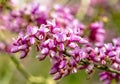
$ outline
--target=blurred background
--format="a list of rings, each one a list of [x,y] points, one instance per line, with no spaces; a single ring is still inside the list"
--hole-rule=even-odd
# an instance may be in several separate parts
[[[100,20],[104,21],[105,25],[106,33],[107,33],[106,38],[106,42],[110,42],[112,38],[117,37],[120,35],[120,0],[10,0],[0,0],[0,11],[2,11],[6,12],[7,9],[12,10],[10,9],[9,8],[9,3],[13,2],[12,3],[14,10],[16,10],[20,8],[29,3],[34,2],[39,3],[42,5],[48,5],[52,6],[55,4],[59,4],[64,5],[69,7],[73,7],[72,11],[77,11],[76,18],[80,19],[78,20],[86,24],[88,24],[92,21],[96,20]],[[37,52],[36,51],[34,47],[33,47],[31,51],[27,57],[21,60],[17,59],[21,62],[20,63],[24,65],[25,69],[33,75],[42,77],[46,79],[44,83],[40,83],[43,84],[102,84],[99,80],[98,74],[96,74],[100,71],[98,69],[93,75],[89,77],[85,72],[86,71],[78,71],[77,74],[72,74],[57,81],[54,81],[51,75],[49,75],[49,71],[51,66],[48,58],[45,60],[40,62],[40,61],[36,59]],[[12,33],[12,32],[2,29],[2,26],[1,26],[0,27],[0,49],[0,84],[27,84],[27,81],[22,75],[16,68],[14,63],[11,60],[8,53],[7,55],[6,52],[2,51],[3,47],[4,48],[6,47],[2,44],[5,43],[9,43],[11,42],[13,37],[17,37],[17,34]],[[3,13],[0,13],[1,14],[0,16],[4,16]],[[1,25],[1,21],[3,20],[0,20],[0,24]],[[17,53],[16,56],[17,58],[17,55],[20,53]],[[113,80],[113,84],[115,84],[114,82]]]

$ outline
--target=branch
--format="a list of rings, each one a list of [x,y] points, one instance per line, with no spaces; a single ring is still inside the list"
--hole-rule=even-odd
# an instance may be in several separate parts
[[[108,67],[109,66],[104,66],[97,64],[93,63],[95,68],[105,71],[109,71],[108,72],[120,74],[120,71],[118,71]],[[91,63],[87,60],[81,60],[80,62],[84,63],[85,64],[89,65]],[[69,57],[73,56],[71,55],[65,51],[64,50],[63,54]]]

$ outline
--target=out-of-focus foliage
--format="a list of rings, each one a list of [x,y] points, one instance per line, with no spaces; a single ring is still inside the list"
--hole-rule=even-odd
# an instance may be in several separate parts
[[[1,54],[0,57],[0,84],[10,84],[11,79],[13,75],[13,67],[8,56],[5,54]]]

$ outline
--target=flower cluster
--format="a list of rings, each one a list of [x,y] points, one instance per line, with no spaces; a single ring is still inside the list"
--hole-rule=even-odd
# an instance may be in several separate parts
[[[105,37],[105,30],[103,28],[103,23],[101,22],[94,22],[96,23],[91,23],[90,28],[90,32],[91,30],[90,35],[89,37],[90,41],[97,42],[102,42],[103,44]]]
[[[110,84],[113,79],[115,79],[118,83],[120,79],[120,75],[115,73],[111,73],[106,71],[103,72],[101,72],[100,75],[100,80],[105,82],[103,83],[106,84]]]
[[[16,10],[15,10],[8,11],[10,12],[4,15],[6,16],[2,16],[3,13],[2,12],[0,18],[1,18],[3,22],[1,22],[1,26],[2,26],[1,28],[7,29],[13,32],[18,33],[23,31],[24,32],[26,31],[26,27],[29,25],[36,25],[45,24],[46,22],[47,16],[48,18],[48,12],[46,11],[50,11],[46,9],[48,8],[44,6],[39,6],[39,4],[32,4],[25,6],[20,9]]]
[[[14,46],[11,51],[14,53],[20,51],[21,51],[21,53],[20,58],[24,58],[28,53],[30,49],[31,46],[35,45],[40,54],[37,56],[39,60],[41,60],[45,59],[48,54],[51,59],[52,61],[52,67],[50,71],[50,74],[54,74],[55,76],[56,77],[53,79],[58,79],[65,75],[69,74],[70,71],[76,72],[77,70],[77,64],[80,60],[80,58],[81,57],[77,56],[79,54],[79,49],[80,49],[77,43],[81,44],[86,44],[89,42],[86,39],[81,37],[79,32],[79,35],[78,32],[74,32],[74,28],[69,28],[62,27],[58,25],[56,25],[56,21],[54,20],[51,21],[53,22],[47,21],[47,25],[43,24],[39,27],[41,28],[39,28],[35,26],[32,27],[30,26],[27,27],[27,31],[25,35],[22,34],[24,33],[20,33],[18,39],[16,40],[15,41],[13,45],[15,45]],[[69,48],[72,50],[68,51],[72,54],[76,54],[76,55],[75,57],[70,57],[70,59],[67,58],[65,53],[66,53],[67,48]],[[81,27],[83,26],[82,24]],[[75,47],[75,51],[74,49]]]
[[[120,71],[119,73],[120,67],[120,38],[115,39],[110,43],[104,43],[105,35],[105,30],[104,30],[102,21],[91,22],[88,28],[77,19],[75,18],[70,9],[70,8],[58,5],[56,5],[52,8],[47,9],[47,7],[39,5],[40,4],[33,4],[28,6],[24,7],[19,10],[15,11],[14,10],[9,13],[9,15],[3,16],[1,16],[2,20],[6,22],[1,24],[3,26],[0,28],[7,28],[11,31],[13,31],[19,33],[18,38],[14,40],[11,51],[12,53],[21,52],[19,57],[22,59],[23,58],[27,56],[32,46],[35,46],[38,53],[37,57],[40,61],[46,59],[44,58],[49,57],[52,65],[51,69],[49,73],[54,76],[54,79],[57,80],[72,73],[77,73],[78,70],[85,69],[86,73],[91,74],[95,71],[95,68],[101,69],[101,70],[105,71],[100,74],[100,80],[104,81],[105,84],[110,84],[110,83],[112,79],[116,79],[118,82],[120,78]],[[88,35],[84,35],[87,30],[89,33]],[[0,49],[2,49],[3,45],[1,43],[0,45]]]

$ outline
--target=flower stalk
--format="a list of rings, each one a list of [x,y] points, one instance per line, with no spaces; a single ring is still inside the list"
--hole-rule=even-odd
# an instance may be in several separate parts
[[[45,79],[42,77],[37,77],[33,76],[27,71],[26,71],[24,67],[18,60],[15,56],[10,56],[11,60],[15,65],[17,69],[25,78],[26,80],[27,78],[27,81],[31,84],[35,84],[33,83],[38,84],[45,82]]]

